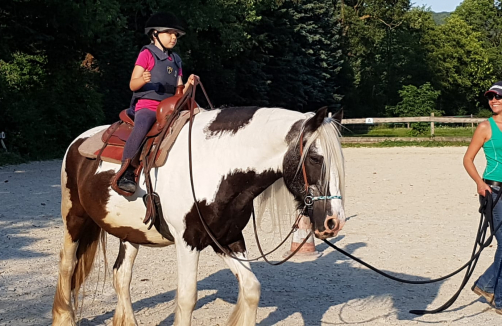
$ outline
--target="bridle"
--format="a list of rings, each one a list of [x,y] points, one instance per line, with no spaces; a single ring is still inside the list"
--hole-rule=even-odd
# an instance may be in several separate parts
[[[312,222],[313,209],[313,205],[315,201],[326,200],[338,199],[342,199],[342,196],[333,195],[331,196],[314,196],[311,188],[308,181],[305,164],[305,159],[301,163],[301,168],[303,176],[305,186],[305,190],[306,196],[305,194],[304,202],[308,215]],[[300,135],[300,158],[302,158],[304,149],[303,146],[304,129]]]

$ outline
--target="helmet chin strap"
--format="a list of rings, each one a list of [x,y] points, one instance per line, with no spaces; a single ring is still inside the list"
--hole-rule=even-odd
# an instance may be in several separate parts
[[[163,52],[167,53],[170,57],[172,53],[171,49],[166,48],[162,42],[161,41],[158,35],[158,31],[154,31],[153,34],[154,38],[158,41],[161,46],[163,50]]]

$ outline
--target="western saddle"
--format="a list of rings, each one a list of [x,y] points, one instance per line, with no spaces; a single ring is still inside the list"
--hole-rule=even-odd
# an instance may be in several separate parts
[[[143,198],[147,211],[144,219],[144,223],[150,222],[149,229],[155,224],[157,228],[160,221],[156,218],[162,215],[159,198],[153,189],[150,174],[151,169],[156,167],[155,163],[160,154],[160,146],[165,137],[169,134],[171,128],[176,120],[182,112],[188,110],[191,120],[195,113],[199,112],[195,99],[195,90],[196,85],[191,85],[183,95],[184,85],[177,86],[175,95],[160,102],[157,108],[156,117],[156,121],[144,139],[141,149],[135,157],[121,167],[112,180],[111,187],[118,193],[126,197],[134,195],[118,188],[117,182],[124,173],[130,163],[135,169],[135,178],[137,183],[139,174],[143,171],[145,178],[146,189],[147,193]],[[108,160],[120,162],[125,144],[131,133],[134,125],[133,119],[128,114],[126,109],[119,113],[120,120],[112,124],[102,135],[103,147],[97,153],[96,159],[99,161],[105,158]],[[175,137],[178,135],[169,135],[169,137]]]

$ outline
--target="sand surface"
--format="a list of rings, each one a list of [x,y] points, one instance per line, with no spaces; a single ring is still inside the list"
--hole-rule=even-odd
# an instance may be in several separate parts
[[[345,148],[346,168],[346,212],[349,219],[340,235],[333,240],[341,248],[396,276],[411,279],[431,279],[450,273],[469,259],[479,219],[477,198],[475,185],[463,169],[462,158],[466,148],[411,148]],[[336,252],[316,239],[316,249],[324,254],[318,260],[307,262],[289,262],[276,268],[261,261],[253,263],[252,267],[262,285],[262,293],[257,316],[257,325],[414,325],[418,324],[471,325],[502,325],[502,317],[469,290],[470,286],[491,262],[495,248],[487,248],[482,255],[472,279],[451,308],[441,314],[417,316],[408,313],[410,309],[436,308],[448,300],[457,290],[463,275],[431,285],[406,285],[389,280]],[[51,311],[58,270],[59,252],[62,242],[62,222],[59,214],[60,194],[60,160],[0,167],[0,325],[50,325]],[[132,286],[133,307],[140,325],[172,325],[177,274],[174,247],[156,249],[141,247],[136,261]],[[209,249],[202,253],[199,267],[198,302],[193,315],[193,325],[224,325],[237,299],[237,282],[221,260]],[[81,325],[111,325],[116,299],[109,272],[103,284],[103,268],[100,262],[101,269],[93,273],[86,287],[87,296],[81,313]],[[108,258],[110,269],[116,257],[118,243],[117,238],[108,237]],[[246,236],[251,257],[258,254],[251,229],[248,225]],[[278,239],[262,232],[263,244],[270,249]],[[481,154],[475,163],[481,171],[485,167]],[[278,259],[289,249],[288,245],[272,258]]]

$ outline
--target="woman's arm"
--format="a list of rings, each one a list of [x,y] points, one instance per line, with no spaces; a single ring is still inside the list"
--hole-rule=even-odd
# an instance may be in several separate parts
[[[463,159],[463,163],[464,167],[469,175],[475,182],[477,186],[477,190],[478,194],[484,196],[487,189],[491,194],[491,188],[483,181],[476,168],[474,164],[474,160],[479,151],[485,142],[490,138],[491,132],[490,125],[488,121],[480,123],[476,129],[468,148],[465,154]]]
[[[146,83],[150,82],[151,78],[151,73],[141,66],[137,65],[136,64],[132,73],[130,83],[130,87],[131,91],[136,91],[142,88]]]

